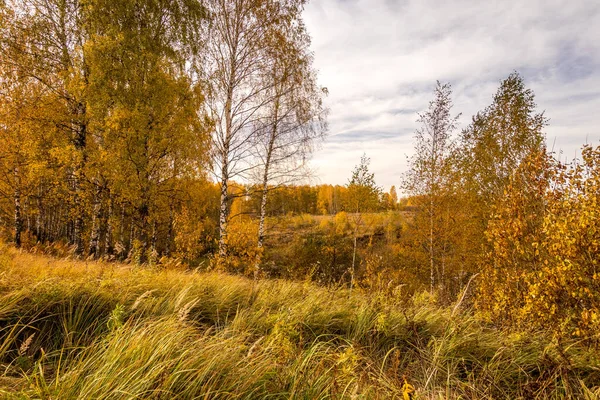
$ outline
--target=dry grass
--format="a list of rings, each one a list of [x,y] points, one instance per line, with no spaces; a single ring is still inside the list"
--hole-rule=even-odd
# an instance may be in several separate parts
[[[600,358],[595,351],[574,343],[557,344],[540,333],[501,332],[483,325],[468,310],[453,314],[453,308],[438,308],[427,294],[408,300],[319,287],[307,283],[269,280],[257,282],[225,274],[146,269],[123,265],[55,259],[22,253],[3,246],[0,250],[0,398],[41,399],[263,399],[311,399],[326,398],[403,399],[403,374],[416,388],[416,399],[495,399],[598,398],[600,391]]]

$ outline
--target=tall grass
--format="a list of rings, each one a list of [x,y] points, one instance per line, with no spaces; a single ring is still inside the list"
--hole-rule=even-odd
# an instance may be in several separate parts
[[[404,398],[404,379],[416,388],[416,399],[557,399],[568,398],[597,399],[600,395],[600,357],[596,351],[577,343],[555,341],[541,332],[506,332],[483,325],[470,311],[439,307],[425,294],[408,300],[319,287],[307,283],[270,280],[254,281],[224,274],[150,269],[104,263],[54,259],[17,252],[4,246],[0,250],[0,398],[41,399],[328,399],[349,398],[382,399]]]

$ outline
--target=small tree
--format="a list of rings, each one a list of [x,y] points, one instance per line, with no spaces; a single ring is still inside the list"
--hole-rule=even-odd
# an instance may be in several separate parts
[[[522,77],[517,73],[513,73],[503,81],[493,98],[492,104],[474,117],[472,123],[461,132],[456,152],[455,163],[461,199],[463,218],[456,223],[466,228],[461,229],[463,243],[458,251],[464,260],[462,268],[471,273],[478,271],[486,252],[490,250],[488,243],[484,240],[493,209],[502,199],[512,176],[522,163],[529,155],[544,151],[545,139],[543,128],[547,121],[543,114],[537,112],[533,90],[526,88]]]
[[[419,115],[418,121],[422,126],[416,130],[415,154],[409,161],[409,171],[404,180],[403,188],[417,200],[418,212],[414,220],[418,232],[426,231],[424,247],[428,254],[430,270],[430,288],[433,292],[435,281],[435,271],[439,269],[437,264],[442,262],[447,248],[445,234],[445,229],[441,229],[444,224],[443,217],[448,214],[443,209],[451,187],[450,158],[453,144],[451,138],[451,133],[455,130],[459,116],[451,116],[452,103],[451,96],[452,92],[450,84],[441,84],[438,80],[434,93],[435,99],[429,103],[428,110]],[[444,278],[444,268],[442,268],[441,279]]]
[[[361,213],[375,210],[379,208],[382,190],[376,185],[374,175],[369,170],[370,159],[364,153],[360,160],[360,164],[356,166],[352,172],[352,175],[347,186],[347,205],[346,209],[353,214],[354,225],[353,234],[353,253],[351,271],[351,287],[354,287],[355,276],[356,256],[358,233],[360,227],[363,221]]]
[[[477,214],[483,228],[485,228],[491,209],[502,196],[511,176],[525,158],[531,154],[543,150],[545,143],[545,136],[542,130],[547,121],[542,112],[537,114],[533,90],[526,88],[522,77],[517,73],[513,73],[503,81],[494,98],[492,104],[483,111],[474,116],[471,124],[460,133],[460,144],[457,152],[460,165],[460,172],[463,188],[477,203]]]
[[[390,209],[395,210],[397,209],[398,203],[398,197],[395,185],[392,185],[390,189],[389,195],[390,197]]]

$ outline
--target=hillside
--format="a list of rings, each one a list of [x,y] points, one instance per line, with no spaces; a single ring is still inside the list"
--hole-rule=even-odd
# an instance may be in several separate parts
[[[309,283],[272,280],[255,281],[218,273],[201,273],[178,270],[155,270],[127,265],[57,259],[17,252],[3,245],[0,250],[0,398],[89,399],[192,399],[270,398],[279,399],[356,398],[375,399],[408,398],[411,384],[416,399],[458,398],[469,399],[597,398],[600,394],[600,359],[597,352],[573,342],[555,341],[541,333],[502,332],[483,325],[463,304],[440,308],[426,294],[403,300],[401,293],[391,296],[322,288]]]

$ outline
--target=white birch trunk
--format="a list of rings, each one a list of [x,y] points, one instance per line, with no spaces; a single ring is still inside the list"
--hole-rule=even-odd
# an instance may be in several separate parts
[[[21,212],[21,202],[20,179],[19,171],[18,167],[15,167],[14,172],[15,183],[14,196],[14,227],[15,231],[14,236],[15,247],[20,248],[21,246],[21,238],[23,223]]]

